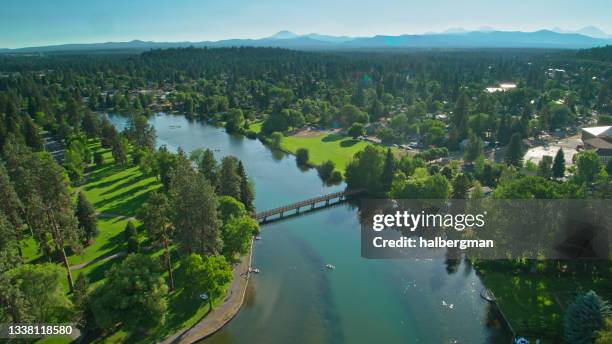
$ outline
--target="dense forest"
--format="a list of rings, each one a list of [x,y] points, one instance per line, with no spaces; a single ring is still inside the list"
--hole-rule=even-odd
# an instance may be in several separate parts
[[[375,138],[377,142],[352,155],[343,172],[330,160],[316,166],[321,178],[332,183],[345,180],[348,188],[363,189],[375,197],[464,199],[485,197],[483,187],[491,187],[493,197],[515,199],[611,198],[612,192],[612,163],[605,164],[594,152],[579,152],[573,162],[564,161],[562,150],[534,165],[524,161],[525,140],[536,140],[551,133],[568,133],[588,124],[612,125],[612,72],[609,47],[581,51],[529,50],[514,49],[339,52],[304,52],[270,48],[176,49],[154,50],[138,54],[62,54],[0,55],[0,194],[0,292],[0,322],[42,322],[75,320],[85,336],[112,336],[118,329],[136,337],[145,333],[160,339],[168,335],[163,316],[180,297],[190,298],[203,289],[212,310],[232,278],[232,265],[249,250],[251,237],[260,229],[253,218],[253,187],[243,164],[233,156],[218,162],[210,149],[173,153],[155,146],[155,131],[146,120],[156,112],[172,112],[224,126],[228,132],[243,134],[280,148],[284,136],[307,127],[319,130],[334,130],[353,139]],[[127,257],[100,273],[80,273],[74,279],[70,268],[87,262],[75,258],[97,248],[102,215],[120,215],[125,234],[120,246]],[[104,200],[90,203],[90,185],[123,173],[148,182],[147,189],[126,208],[106,206]],[[567,274],[610,281],[611,265],[551,264],[538,265],[539,273],[560,276]],[[509,271],[534,271],[534,263],[512,256],[503,268]],[[129,127],[119,133],[103,114],[109,112],[129,116]],[[503,163],[485,159],[484,148],[499,148],[505,151]],[[43,151],[51,138],[66,150],[59,157]],[[299,149],[297,162],[305,165],[316,152]],[[122,282],[127,278],[139,279],[147,288],[135,288]],[[601,305],[599,296],[588,294],[585,309],[594,310],[589,302]],[[29,279],[43,281],[46,291],[22,281]],[[566,339],[575,332],[574,321],[566,323]],[[590,335],[604,326],[602,316]],[[407,145],[419,149],[414,152],[398,149]],[[481,270],[502,269],[482,263]],[[571,316],[581,317],[579,306]],[[195,317],[198,311],[181,312]]]

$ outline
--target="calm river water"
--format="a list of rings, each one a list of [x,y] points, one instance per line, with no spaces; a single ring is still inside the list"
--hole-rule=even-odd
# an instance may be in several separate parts
[[[368,260],[360,257],[360,227],[357,209],[353,205],[345,204],[267,225],[262,228],[262,240],[254,243],[253,265],[262,271],[251,279],[245,303],[239,314],[218,333],[202,342],[206,344],[248,343],[509,343],[509,335],[486,324],[497,322],[488,304],[478,296],[483,286],[478,277],[466,263],[461,263],[454,273],[449,273],[443,256],[438,260]],[[294,157],[273,152],[258,141],[229,135],[222,129],[174,115],[159,114],[151,118],[150,123],[156,128],[158,145],[166,145],[171,151],[181,147],[188,152],[198,147],[212,148],[217,156],[234,155],[241,159],[255,184],[257,208],[261,210],[343,189],[344,185],[328,187],[321,182],[315,170],[301,170],[296,165]],[[111,116],[113,123],[120,129],[125,126],[125,117]],[[325,264],[335,264],[336,270],[325,270]]]

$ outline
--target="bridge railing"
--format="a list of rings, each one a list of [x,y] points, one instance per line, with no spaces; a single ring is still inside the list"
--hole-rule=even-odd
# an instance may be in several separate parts
[[[312,205],[321,202],[332,200],[332,199],[345,197],[363,192],[360,188],[356,190],[347,190],[339,192],[324,195],[301,201],[280,207],[261,212],[255,214],[255,219],[260,219],[287,211],[297,209],[308,205]]]

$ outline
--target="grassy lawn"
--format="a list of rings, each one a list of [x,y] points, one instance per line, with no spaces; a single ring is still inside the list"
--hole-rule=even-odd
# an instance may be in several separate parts
[[[80,255],[72,255],[68,258],[70,265],[75,265],[91,261],[97,258],[105,257],[118,252],[126,250],[126,243],[123,232],[128,222],[128,219],[118,218],[98,218],[98,224],[99,234],[91,245],[85,247]],[[139,225],[136,221],[134,225]]]
[[[20,242],[20,243],[25,263],[33,263],[38,262],[38,260],[42,258],[42,254],[39,252],[38,245],[34,239],[30,235]]]
[[[81,189],[98,212],[103,212],[128,216],[134,216],[139,208],[147,199],[148,193],[162,186],[154,177],[143,175],[138,167],[133,166],[127,168],[123,168],[114,164],[111,154],[108,150],[103,150],[105,159],[104,165],[99,168],[94,168],[91,172],[86,182]]]
[[[339,171],[344,172],[346,166],[354,154],[364,149],[369,144],[366,142],[335,134],[323,134],[319,136],[305,137],[290,136],[283,138],[282,145],[283,149],[294,153],[300,148],[305,148],[309,150],[310,162],[316,165],[320,165],[327,160],[331,160]]]
[[[89,147],[94,151],[102,151],[106,161],[100,168],[93,166],[85,184],[80,187],[97,212],[108,213],[98,217],[99,234],[89,246],[85,247],[80,254],[69,254],[68,260],[71,265],[75,265],[90,262],[91,263],[79,269],[71,270],[75,279],[81,274],[85,274],[93,288],[103,283],[107,271],[113,266],[122,262],[125,256],[121,256],[108,260],[100,259],[116,253],[126,251],[126,243],[123,232],[129,217],[135,216],[139,208],[147,199],[149,193],[162,185],[152,177],[143,176],[138,167],[129,167],[125,168],[115,165],[109,150],[101,148],[99,142],[92,142]],[[181,261],[177,251],[172,249],[172,258],[176,290],[168,298],[168,307],[164,324],[152,329],[145,336],[141,333],[131,333],[122,329],[96,341],[100,343],[117,343],[121,342],[144,343],[159,341],[172,334],[189,327],[201,320],[209,310],[208,303],[185,291],[184,286],[188,285],[189,281],[181,267]],[[28,236],[20,243],[27,262],[33,263],[44,262],[35,241]],[[144,229],[140,227],[141,248],[153,257],[162,258],[163,250],[147,241]],[[56,337],[38,340],[37,343],[69,343],[69,338]],[[225,295],[213,301],[215,305],[222,303]],[[64,288],[68,291],[67,281],[63,280]],[[165,269],[162,277],[168,278]],[[120,216],[110,216],[107,214],[115,214]]]
[[[262,127],[263,123],[263,121],[258,121],[250,124],[248,129],[257,133],[261,132]]]
[[[494,292],[499,306],[518,335],[526,336],[530,339],[540,338],[546,343],[557,343],[563,333],[563,318],[565,310],[573,301],[577,291],[584,292],[594,290],[603,298],[609,300],[612,295],[612,291],[609,287],[609,280],[595,277],[589,274],[561,274],[563,275],[540,273],[536,274],[508,271],[504,269],[495,269],[493,265],[489,265],[485,270],[479,269],[483,283]]]

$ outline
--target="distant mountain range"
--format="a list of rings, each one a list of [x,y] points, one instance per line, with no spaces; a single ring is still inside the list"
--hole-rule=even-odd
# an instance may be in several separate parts
[[[569,49],[588,48],[612,44],[612,37],[597,28],[590,26],[575,32],[563,31],[557,28],[550,30],[541,30],[532,32],[510,31],[498,31],[489,27],[483,27],[473,31],[469,31],[462,28],[453,28],[441,33],[430,32],[423,34],[397,35],[378,35],[371,37],[332,36],[313,33],[304,35],[299,35],[289,31],[281,31],[269,37],[258,39],[231,39],[216,41],[186,42],[158,42],[135,40],[127,42],[109,42],[103,43],[69,44],[11,49],[0,49],[0,53],[68,52],[73,51],[78,52],[112,50],[143,50],[178,47],[233,47],[238,46],[261,47],[277,47],[293,49],[314,50],[409,48],[548,48]]]

